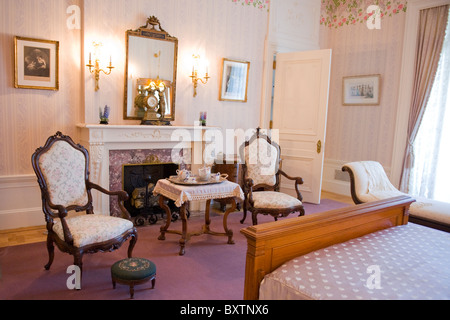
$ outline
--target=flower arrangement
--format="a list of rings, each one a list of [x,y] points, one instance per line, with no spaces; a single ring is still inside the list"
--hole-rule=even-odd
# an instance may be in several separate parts
[[[199,119],[200,123],[202,126],[206,126],[207,112],[200,112],[200,116]]]
[[[320,24],[332,28],[337,28],[346,25],[354,25],[358,23],[365,23],[373,13],[367,13],[366,10],[370,5],[377,5],[380,9],[380,18],[389,16],[389,17],[402,12],[406,12],[407,5],[407,0],[394,0],[390,1],[382,0],[322,0]]]
[[[107,124],[109,123],[110,107],[106,105],[105,106],[103,112],[100,106],[99,109],[100,124]]]
[[[261,9],[265,9],[269,10],[269,8],[270,0],[232,0],[232,2],[237,3],[235,4],[241,3],[241,5],[251,5],[256,8]]]

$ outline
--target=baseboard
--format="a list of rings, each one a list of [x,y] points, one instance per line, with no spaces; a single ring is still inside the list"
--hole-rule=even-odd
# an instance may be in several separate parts
[[[333,193],[347,196],[351,197],[350,186],[350,181],[349,176],[347,172],[342,172],[342,166],[351,161],[338,160],[334,159],[325,159],[324,162],[322,184],[322,190]],[[390,175],[390,167],[383,167],[389,178]]]
[[[39,186],[35,175],[19,175],[15,176],[0,176],[0,230],[11,229],[44,225],[45,223],[44,215],[41,208],[41,198]]]
[[[13,210],[4,210],[0,211],[0,230],[18,229],[19,228],[32,227],[45,225],[45,218],[43,213],[41,207],[35,208],[24,208]]]
[[[333,193],[347,196],[351,196],[350,193],[350,185],[349,181],[344,174],[337,174],[337,172],[343,173],[341,170],[342,166],[347,162],[343,161],[331,159],[325,159],[324,162],[323,171],[322,186],[322,190]],[[344,173],[347,175],[348,177],[348,173]]]

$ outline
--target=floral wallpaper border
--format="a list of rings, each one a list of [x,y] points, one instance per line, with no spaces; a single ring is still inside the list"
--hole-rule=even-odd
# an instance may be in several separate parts
[[[266,9],[267,11],[269,10],[270,0],[232,0],[233,3],[238,4],[252,6],[258,9]]]
[[[367,13],[367,8],[372,5],[377,5],[380,9],[380,18],[389,17],[396,15],[400,13],[405,13],[407,8],[407,0],[395,0],[391,1],[377,0],[322,0],[320,24],[330,28],[336,28],[348,25],[354,25],[358,23],[365,23],[373,13]]]

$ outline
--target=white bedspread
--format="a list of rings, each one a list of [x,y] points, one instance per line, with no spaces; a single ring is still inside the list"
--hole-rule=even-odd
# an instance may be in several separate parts
[[[294,259],[281,266],[270,274],[265,276],[260,288],[260,299],[331,299],[335,300],[350,299],[354,300],[361,299],[367,300],[372,299],[450,299],[450,234],[418,225],[410,223],[408,225],[393,227],[342,243],[331,246]]]

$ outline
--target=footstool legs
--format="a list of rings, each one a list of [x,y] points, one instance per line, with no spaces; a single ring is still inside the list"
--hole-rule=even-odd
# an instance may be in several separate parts
[[[133,299],[134,297],[134,285],[130,285],[130,299]]]

